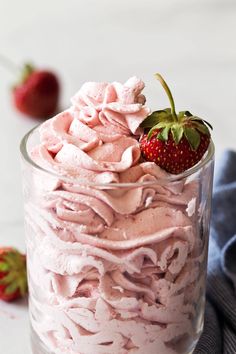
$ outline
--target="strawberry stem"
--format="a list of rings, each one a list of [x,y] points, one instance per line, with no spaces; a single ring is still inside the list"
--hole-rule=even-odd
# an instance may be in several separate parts
[[[17,73],[18,75],[20,70],[19,68],[16,64],[7,57],[2,54],[0,54],[0,65],[2,65],[4,67],[13,74],[15,75]]]
[[[156,78],[161,84],[168,96],[171,107],[171,112],[175,121],[178,121],[178,118],[175,109],[175,105],[173,97],[171,92],[167,84],[163,78],[159,73],[156,73],[155,76]]]

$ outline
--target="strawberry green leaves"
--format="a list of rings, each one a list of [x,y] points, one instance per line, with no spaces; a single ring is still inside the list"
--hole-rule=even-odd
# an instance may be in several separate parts
[[[192,115],[191,118],[192,121],[195,121],[200,123],[204,125],[204,124],[208,126],[212,131],[213,129],[213,128],[211,124],[207,121],[199,117],[195,116]]]
[[[201,133],[208,135],[210,135],[210,132],[207,126],[201,122],[199,121],[195,121],[193,124],[194,127]]]
[[[16,250],[11,248],[0,248],[0,299],[7,301],[11,301],[15,299],[25,295],[27,292],[27,285],[26,262],[26,257]]]
[[[176,122],[173,126],[172,124],[171,131],[175,144],[178,145],[180,141],[182,138],[184,131],[184,129],[182,125],[177,123]]]
[[[18,287],[18,286],[17,282],[11,282],[13,283],[9,283],[9,284],[6,288],[5,293],[8,295],[10,295],[16,291],[17,291]]]
[[[169,125],[167,125],[158,133],[157,138],[163,141],[167,141],[168,139],[170,127],[170,123]]]
[[[164,122],[164,121],[157,124],[152,128],[149,131],[148,135],[148,139],[150,139],[154,131],[159,130],[161,129],[162,131],[165,130],[164,134],[163,135],[162,140],[167,140],[168,136],[169,129],[171,128],[172,123]],[[164,137],[166,136],[167,138],[165,139]],[[161,138],[161,135],[160,136]],[[159,136],[158,137],[159,139]]]
[[[8,264],[4,262],[0,262],[0,272],[7,272],[9,269],[9,265]]]
[[[192,150],[197,150],[200,143],[201,138],[200,134],[206,135],[210,136],[210,132],[208,127],[201,118],[191,115],[191,113],[187,111],[180,112],[177,116],[177,121],[172,118],[171,112],[168,109],[154,112],[142,123],[142,127],[149,130],[147,137],[149,141],[156,130],[157,131],[156,138],[166,142],[169,138],[169,134],[171,134],[176,145],[178,145],[183,137],[184,135],[187,140]]]
[[[144,120],[140,126],[143,128],[151,128],[155,126],[159,123],[163,121],[171,120],[171,112],[169,108],[167,108],[167,109],[155,111]]]
[[[185,126],[184,129],[184,135],[186,138],[192,149],[193,150],[197,150],[197,149],[199,146],[201,138],[200,139],[200,134],[193,128],[192,128]]]
[[[153,128],[149,131],[148,135],[148,139],[152,136],[153,132],[156,129],[160,129],[162,130],[158,133],[157,138],[163,141],[167,141],[169,137],[169,135],[170,131],[172,135],[175,143],[176,145],[179,144],[184,132],[184,130],[181,124],[173,122],[168,123],[162,122],[158,124]]]
[[[163,141],[168,141],[169,134],[171,134],[176,145],[178,145],[183,137],[184,136],[187,140],[192,150],[197,150],[199,146],[201,139],[201,134],[205,135],[210,136],[210,132],[208,126],[212,129],[212,127],[209,123],[202,119],[198,117],[193,115],[188,111],[181,111],[174,118],[169,107],[165,109],[153,112],[151,115],[147,117],[141,125],[141,127],[145,129],[150,129],[147,135],[147,139],[150,140],[153,134],[157,131],[156,138]]]

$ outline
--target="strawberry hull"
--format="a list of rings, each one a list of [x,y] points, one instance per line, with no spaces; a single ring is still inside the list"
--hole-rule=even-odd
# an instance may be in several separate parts
[[[21,254],[16,250],[11,248],[1,248],[0,251],[0,300],[10,302],[25,296],[27,292],[26,265],[26,259],[25,255]]]

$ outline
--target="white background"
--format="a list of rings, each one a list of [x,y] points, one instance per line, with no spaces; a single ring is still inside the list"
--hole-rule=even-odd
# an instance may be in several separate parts
[[[217,158],[225,148],[235,148],[236,116],[235,112],[236,100],[236,0],[230,0],[171,0],[28,0],[0,0],[0,52],[8,56],[19,65],[26,60],[32,60],[41,67],[51,67],[59,72],[63,86],[62,107],[68,106],[71,95],[87,80],[123,81],[134,74],[143,78],[146,83],[145,92],[152,109],[160,109],[168,105],[167,100],[159,85],[152,76],[157,71],[164,75],[172,89],[178,110],[187,109],[211,122],[214,127],[213,137],[216,145]],[[16,77],[0,67],[0,152],[1,156],[0,173],[0,244],[13,245],[24,250],[24,240],[20,169],[18,147],[21,137],[37,123],[20,115],[12,108],[9,90]],[[12,305],[5,305],[0,302],[0,354],[29,354],[27,314],[27,308],[25,302]]]

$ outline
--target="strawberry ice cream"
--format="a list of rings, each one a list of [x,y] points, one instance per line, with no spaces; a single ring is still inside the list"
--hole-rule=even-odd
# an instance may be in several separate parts
[[[47,121],[39,127],[40,142],[31,149],[31,160],[42,169],[35,168],[32,177],[32,194],[26,197],[26,221],[31,317],[33,330],[50,353],[61,354],[165,354],[190,353],[202,329],[207,248],[208,219],[204,208],[210,203],[204,191],[211,189],[209,168],[205,166],[189,177],[175,178],[160,168],[153,162],[142,161],[138,140],[142,132],[140,124],[150,113],[142,93],[145,84],[134,76],[123,85],[119,83],[86,83],[72,99],[72,107]],[[201,187],[203,172],[207,187]]]

